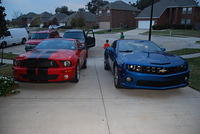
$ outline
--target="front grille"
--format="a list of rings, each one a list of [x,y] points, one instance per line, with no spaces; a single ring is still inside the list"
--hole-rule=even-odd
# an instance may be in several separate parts
[[[20,62],[20,66],[22,67],[33,68],[51,68],[49,67],[53,68],[58,67],[57,63],[55,61],[46,59],[26,59],[28,60],[24,60]]]
[[[187,65],[183,65],[174,67],[157,67],[143,66],[139,66],[139,69],[138,67],[137,69],[138,66],[134,66],[134,68],[130,68],[129,66],[131,65],[128,65],[128,69],[130,71],[144,73],[151,74],[155,74],[164,75],[178,73],[183,72],[188,70],[188,66]]]
[[[141,80],[137,82],[136,85],[139,86],[154,87],[164,87],[173,86],[185,83],[185,81],[184,80],[180,80],[166,81],[147,81]]]

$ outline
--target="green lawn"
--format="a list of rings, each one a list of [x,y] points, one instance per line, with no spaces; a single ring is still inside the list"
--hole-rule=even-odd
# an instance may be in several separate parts
[[[111,31],[109,30],[103,30],[95,32],[95,34],[112,34],[117,33],[124,32],[134,29],[132,28],[127,28],[123,29],[111,29]]]
[[[173,54],[178,55],[185,55],[189,54],[200,53],[200,49],[190,48],[185,48],[183,49],[172,51],[167,52]]]
[[[3,56],[4,59],[11,59],[11,60],[18,56],[17,54],[8,53],[4,53]],[[0,52],[0,59],[2,57]]]
[[[0,76],[13,76],[12,69],[12,65],[8,64],[5,65],[1,66],[0,67]]]
[[[187,59],[187,60],[189,64],[190,70],[191,68],[190,79],[190,87],[191,87],[199,91],[200,91],[200,57],[196,58]]]
[[[169,29],[167,30],[153,30],[152,33],[154,35],[169,36],[183,36],[196,37],[200,37],[200,31],[194,30],[175,30]],[[146,32],[144,33],[141,34],[147,35],[150,33],[148,32]]]

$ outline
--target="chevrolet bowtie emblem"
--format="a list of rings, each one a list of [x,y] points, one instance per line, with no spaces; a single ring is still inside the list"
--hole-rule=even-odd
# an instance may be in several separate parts
[[[159,73],[166,73],[168,71],[166,69],[163,69],[159,70]]]

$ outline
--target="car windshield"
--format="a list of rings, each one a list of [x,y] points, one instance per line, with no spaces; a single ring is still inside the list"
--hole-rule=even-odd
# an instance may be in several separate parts
[[[47,39],[49,37],[49,33],[34,33],[31,35],[31,39]]]
[[[131,52],[135,51],[150,52],[155,52],[162,51],[160,47],[159,47],[154,43],[149,41],[145,41],[129,40],[120,40],[119,43],[119,52]]]
[[[71,40],[47,40],[42,42],[38,45],[37,45],[35,49],[64,49],[75,50],[76,48],[75,42]]]
[[[84,36],[82,32],[65,32],[63,37],[66,38],[71,39],[84,40]]]

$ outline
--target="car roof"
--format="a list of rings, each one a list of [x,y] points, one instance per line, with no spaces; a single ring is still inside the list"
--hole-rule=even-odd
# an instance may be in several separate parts
[[[69,30],[64,31],[66,32],[83,32],[85,30],[77,29],[71,29]]]
[[[76,39],[72,39],[60,38],[49,38],[44,40],[63,40],[74,41],[78,41]]]
[[[133,39],[119,39],[115,41],[123,41],[124,40],[131,41],[144,42],[151,42],[153,41],[145,40]]]
[[[57,31],[55,30],[43,30],[45,31],[41,31],[31,32],[34,33],[51,33]]]

